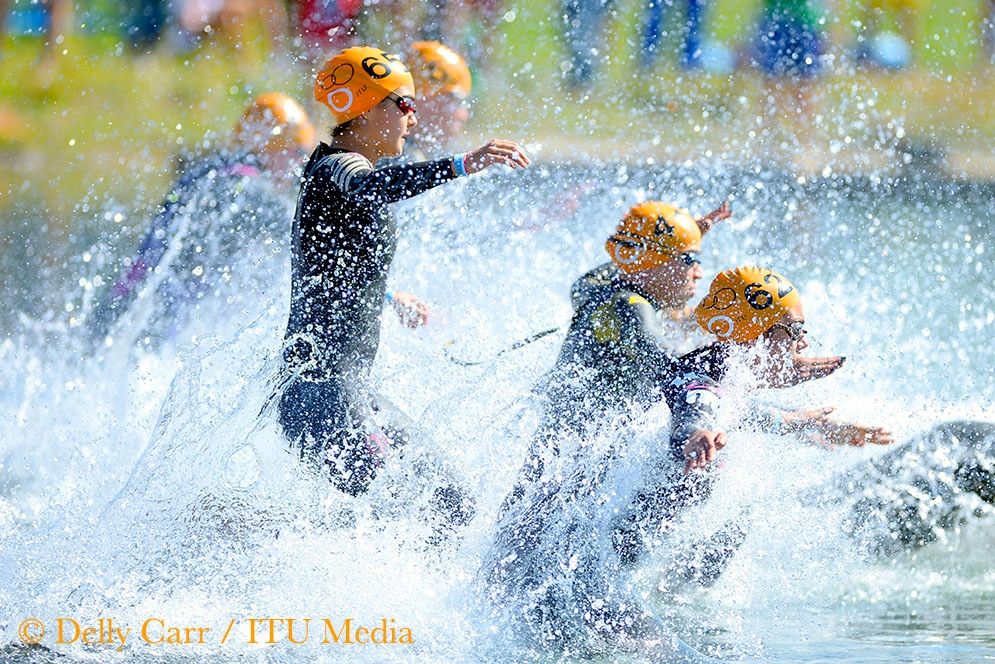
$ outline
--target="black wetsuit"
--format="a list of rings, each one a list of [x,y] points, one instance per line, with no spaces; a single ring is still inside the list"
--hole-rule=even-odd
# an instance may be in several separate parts
[[[995,422],[956,421],[937,425],[875,459],[838,473],[822,490],[809,492],[802,500],[821,506],[830,503],[847,503],[849,515],[844,524],[847,533],[868,549],[879,555],[890,555],[924,546],[963,526],[973,514],[989,514],[991,509],[981,509],[979,501],[995,506]]]
[[[556,365],[540,386],[545,413],[517,485],[505,502],[484,575],[494,606],[525,605],[514,610],[534,637],[544,644],[564,646],[594,636],[598,639],[652,635],[660,623],[631,595],[619,577],[622,564],[633,559],[642,545],[642,520],[628,517],[656,498],[664,476],[671,490],[666,496],[668,517],[708,489],[702,473],[683,476],[683,444],[696,428],[714,428],[717,377],[708,375],[724,365],[724,349],[713,346],[682,363],[660,333],[660,305],[625,282],[617,268],[610,264],[595,269],[577,281],[573,289],[575,315]],[[583,446],[575,447],[576,458],[561,458],[560,435],[586,437],[604,426],[624,424],[635,413],[663,399],[671,406],[671,440],[652,451],[647,491],[618,496],[615,484],[622,461],[629,451],[624,437],[616,438],[605,451],[594,454]]]
[[[645,483],[614,529],[615,546],[624,563],[636,563],[645,551],[645,542],[656,538],[661,525],[673,521],[682,510],[705,499],[710,493],[715,477],[713,472],[684,473],[683,445],[696,429],[716,429],[719,386],[726,373],[730,344],[714,343],[687,354],[675,361],[665,392],[672,417],[668,454],[660,457],[647,475]],[[717,548],[731,555],[746,534],[728,524],[722,531],[736,532],[735,544],[727,547],[725,539]],[[771,409],[758,408],[761,427],[770,416]],[[703,548],[716,549],[703,543]]]
[[[676,344],[661,337],[658,316],[659,308],[650,296],[625,281],[617,267],[610,263],[592,270],[574,283],[571,294],[575,312],[555,367],[543,386],[549,398],[549,413],[561,423],[579,429],[609,412],[624,407],[635,399],[653,400],[649,395],[659,396],[659,386],[672,367],[677,355],[671,350]]]
[[[286,365],[295,375],[280,399],[280,421],[287,436],[300,446],[302,458],[325,465],[336,487],[354,496],[365,491],[388,455],[405,441],[406,429],[368,386],[368,377],[377,351],[387,276],[397,243],[397,228],[388,205],[416,195],[456,177],[451,158],[375,169],[364,156],[320,144],[305,168],[293,229],[292,248],[292,291],[285,352]]]
[[[564,435],[581,435],[611,423],[616,424],[633,414],[633,407],[645,409],[667,396],[668,387],[676,366],[677,354],[672,350],[677,344],[663,337],[659,319],[662,308],[647,294],[625,281],[622,272],[609,262],[589,272],[575,282],[572,289],[572,300],[575,313],[555,366],[535,388],[542,401],[543,415],[541,424],[534,437],[512,500],[520,496],[526,485],[540,479],[546,462],[559,454],[559,440]],[[671,398],[679,398],[675,391]]]
[[[225,280],[226,273],[249,243],[281,243],[285,237],[290,201],[278,192],[250,153],[221,153],[190,165],[176,182],[160,206],[129,265],[100,297],[87,319],[88,330],[95,339],[102,341],[123,313],[129,309],[149,280],[157,280],[151,293],[155,301],[144,324],[143,335],[157,341],[174,335],[187,320],[192,305],[212,292]]]
[[[507,503],[485,566],[485,583],[498,620],[512,620],[517,634],[523,630],[545,650],[552,646],[563,648],[586,648],[589,644],[669,637],[660,620],[651,613],[622,576],[625,566],[635,561],[644,549],[643,536],[647,516],[655,525],[706,494],[710,480],[705,473],[683,474],[683,443],[691,431],[700,427],[712,427],[713,400],[713,383],[704,376],[691,372],[674,376],[662,390],[672,405],[676,433],[644,463],[649,479],[644,491],[617,493],[627,482],[624,458],[628,451],[627,441],[621,436],[603,453],[593,455],[583,449],[557,472],[548,472],[527,487],[518,498]],[[735,550],[736,542],[719,551],[713,546],[713,556]],[[648,516],[642,510],[662,507]]]

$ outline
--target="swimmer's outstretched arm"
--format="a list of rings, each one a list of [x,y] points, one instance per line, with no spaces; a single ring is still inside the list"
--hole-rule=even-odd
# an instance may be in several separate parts
[[[350,197],[364,202],[384,205],[411,198],[461,175],[470,175],[496,164],[505,164],[513,168],[525,168],[531,163],[524,151],[516,142],[502,140],[492,140],[482,146],[465,154],[432,161],[383,167],[374,169],[367,159],[357,154],[333,156],[329,161],[331,179]]]
[[[453,170],[453,158],[383,167],[374,169],[366,158],[358,154],[333,155],[328,161],[328,177],[350,198],[362,204],[386,205],[416,196],[430,189],[456,178],[457,174]]]
[[[885,428],[869,426],[848,422],[831,417],[834,407],[825,407],[809,410],[785,411],[782,416],[784,429],[788,431],[814,433],[815,442],[829,446],[850,446],[861,447],[867,444],[886,445],[896,442],[893,434]]]
[[[778,388],[792,386],[809,380],[813,380],[828,376],[841,367],[847,358],[838,356],[822,357],[806,357],[795,353],[789,361],[781,364],[771,362],[764,372],[765,377],[770,387]]]

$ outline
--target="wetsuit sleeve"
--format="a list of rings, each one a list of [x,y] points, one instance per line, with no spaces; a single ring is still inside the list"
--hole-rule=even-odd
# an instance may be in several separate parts
[[[665,396],[671,411],[671,431],[670,446],[672,454],[678,459],[683,458],[683,446],[692,433],[699,429],[716,430],[720,403],[719,389],[717,383],[706,375],[692,371],[675,375],[665,387]]]
[[[153,269],[158,266],[166,252],[170,238],[171,227],[179,205],[177,192],[174,191],[168,196],[149,226],[130,265],[119,277],[111,289],[112,298],[119,299],[131,294]]]
[[[343,153],[329,157],[323,165],[333,183],[350,198],[366,204],[385,205],[413,197],[457,177],[452,165],[452,158],[448,158],[411,164],[404,164],[374,169],[370,161],[358,153]]]
[[[725,371],[728,349],[725,344],[712,344],[682,356],[676,361],[674,371],[664,386],[664,395],[670,408],[672,422],[670,444],[671,452],[676,459],[683,459],[683,445],[692,433],[699,429],[717,430],[721,402],[719,385]]]

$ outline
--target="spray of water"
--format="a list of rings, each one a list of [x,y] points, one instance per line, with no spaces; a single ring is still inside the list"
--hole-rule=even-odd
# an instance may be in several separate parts
[[[460,541],[431,548],[424,499],[430,481],[414,458],[391,469],[381,488],[359,499],[346,498],[298,461],[279,432],[272,406],[283,382],[280,359],[289,293],[286,244],[238,255],[224,287],[201,298],[179,328],[157,343],[145,343],[156,291],[153,285],[95,352],[78,325],[23,321],[0,347],[0,641],[14,642],[21,617],[71,615],[90,621],[108,615],[132,625],[154,614],[223,631],[228,618],[255,614],[348,617],[373,626],[384,617],[411,628],[417,639],[412,647],[348,653],[349,661],[490,661],[553,658],[534,617],[540,592],[554,597],[556,647],[606,658],[680,657],[673,635],[718,658],[800,658],[837,649],[848,639],[870,641],[906,606],[936,611],[956,595],[988,602],[986,504],[959,490],[967,504],[933,531],[935,542],[910,553],[873,544],[889,534],[873,518],[854,521],[854,508],[877,485],[907,495],[910,481],[864,473],[860,492],[846,483],[877,451],[825,449],[744,429],[731,397],[724,465],[710,501],[657,533],[649,556],[635,569],[623,568],[614,553],[610,524],[657,471],[668,419],[665,407],[645,413],[626,434],[605,434],[563,455],[563,483],[538,512],[521,521],[534,526],[531,560],[495,599],[490,577],[495,561],[508,558],[499,506],[515,480],[538,415],[529,389],[552,364],[563,333],[551,334],[511,353],[498,352],[535,332],[569,324],[569,284],[604,259],[602,240],[632,202],[650,198],[672,199],[700,213],[731,197],[737,217],[708,236],[702,257],[708,274],[739,263],[769,264],[789,276],[802,291],[814,353],[848,355],[847,367],[829,379],[769,395],[786,406],[836,405],[841,416],[889,426],[903,439],[947,419],[982,419],[993,398],[991,333],[995,299],[982,276],[995,257],[984,230],[995,215],[991,196],[970,187],[894,189],[830,179],[801,183],[773,172],[587,163],[537,167],[525,178],[488,174],[441,189],[401,206],[403,235],[391,274],[392,287],[416,293],[433,305],[430,325],[412,332],[386,314],[374,381],[393,404],[418,423],[428,451],[456,469],[478,500],[477,515]],[[694,545],[732,524],[744,533],[723,574],[706,587],[675,570],[697,565]],[[633,641],[624,626],[594,627],[583,613],[599,601],[623,604],[659,627],[659,644]],[[279,643],[261,652],[242,644],[206,647],[205,658],[346,656]],[[77,280],[94,267],[79,260],[56,307],[88,308]],[[102,655],[67,648],[72,657],[98,659]],[[832,488],[834,499],[810,498]],[[452,357],[481,363],[462,367]]]

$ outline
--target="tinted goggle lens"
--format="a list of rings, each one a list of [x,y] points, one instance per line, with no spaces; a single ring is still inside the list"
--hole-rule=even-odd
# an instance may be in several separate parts
[[[391,95],[389,98],[395,103],[400,111],[405,114],[412,113],[416,113],[417,111],[415,104],[414,99],[410,97]]]
[[[796,322],[788,324],[778,324],[773,327],[782,328],[787,333],[790,340],[793,341],[799,341],[807,334],[807,330],[804,328],[804,324],[800,322]]]

